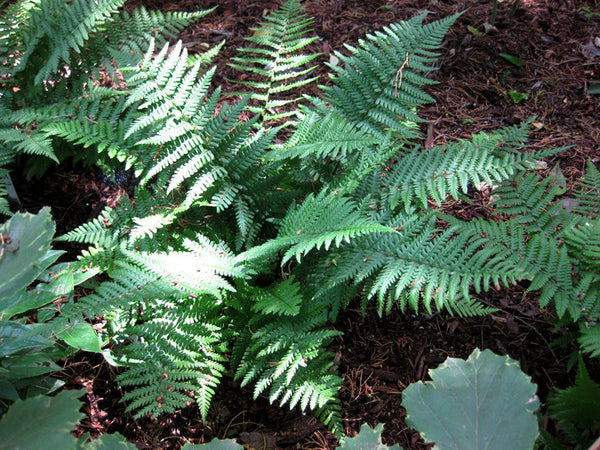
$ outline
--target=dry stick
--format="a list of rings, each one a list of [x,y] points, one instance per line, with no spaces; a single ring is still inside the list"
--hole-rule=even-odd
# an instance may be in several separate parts
[[[407,65],[408,67],[409,52],[406,52],[405,59],[401,66],[400,67],[396,75],[395,80],[394,86],[395,86],[394,96],[397,97],[398,93],[398,88],[401,84],[402,80],[403,70]]]

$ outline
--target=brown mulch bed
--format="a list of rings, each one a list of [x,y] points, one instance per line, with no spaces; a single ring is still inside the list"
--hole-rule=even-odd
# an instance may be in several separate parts
[[[355,44],[361,37],[390,23],[409,18],[427,9],[431,21],[465,10],[444,41],[439,71],[433,76],[441,83],[428,89],[437,102],[422,109],[424,146],[436,145],[520,122],[536,115],[529,143],[531,149],[572,146],[549,162],[549,169],[558,162],[569,182],[581,178],[587,159],[600,163],[599,97],[588,94],[589,83],[600,81],[600,48],[593,43],[600,37],[600,17],[585,10],[600,13],[598,1],[522,0],[520,8],[510,17],[510,1],[501,2],[494,30],[483,32],[491,10],[492,0],[409,0],[387,1],[363,0],[305,0],[306,13],[315,18],[314,32],[321,37],[312,50],[323,53],[318,71],[322,85],[328,82],[324,65],[333,51],[342,51],[344,43]],[[479,318],[462,319],[442,314],[427,315],[396,311],[381,319],[371,310],[364,316],[352,309],[341,315],[333,327],[345,333],[330,347],[339,359],[339,373],[345,378],[341,395],[345,431],[352,436],[363,423],[385,423],[385,441],[407,448],[427,448],[418,433],[406,426],[401,392],[411,382],[427,379],[427,372],[449,357],[467,357],[474,348],[487,349],[519,360],[522,368],[538,385],[542,404],[550,391],[570,385],[575,374],[567,369],[577,348],[575,343],[551,346],[560,335],[553,332],[552,311],[538,308],[535,296],[525,292],[526,287],[518,285],[510,289],[493,290],[481,296],[483,302],[501,308],[498,313]],[[72,376],[71,382],[86,387],[87,415],[81,431],[94,435],[118,431],[141,448],[178,448],[185,442],[203,443],[215,438],[234,437],[249,448],[335,448],[336,440],[319,422],[307,415],[270,405],[266,399],[252,400],[252,393],[225,377],[206,424],[202,422],[196,408],[191,406],[171,416],[135,421],[118,401],[123,394],[114,382],[114,370],[95,357],[82,356],[68,363],[66,374]],[[264,11],[279,5],[276,1],[131,0],[126,7],[144,6],[149,9],[176,10],[204,9],[218,5],[218,9],[180,35],[190,52],[202,51],[226,38],[227,44],[215,62],[219,68],[214,81],[227,93],[240,89],[234,82],[240,75],[226,64],[260,20]],[[27,204],[52,204],[56,220],[64,231],[93,217],[100,205],[114,199],[115,190],[92,175],[56,170],[39,185],[20,186]],[[480,201],[460,211],[462,219],[489,214],[488,199],[481,195]],[[516,56],[526,63],[521,68],[500,57],[500,52]],[[528,99],[515,104],[509,92],[527,94]],[[554,434],[554,424],[546,417],[541,425]],[[51,193],[48,203],[39,198],[40,192]],[[302,92],[316,95],[316,86]]]

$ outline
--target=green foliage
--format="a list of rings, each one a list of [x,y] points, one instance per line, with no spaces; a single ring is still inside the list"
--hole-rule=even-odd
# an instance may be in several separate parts
[[[267,17],[249,41],[256,45],[234,60],[237,67],[258,76],[246,83],[254,92],[236,101],[225,101],[211,84],[216,68],[206,68],[216,50],[192,56],[181,42],[171,45],[164,40],[205,13],[118,12],[121,1],[19,1],[0,20],[0,45],[14,50],[0,60],[0,164],[38,174],[50,162],[71,157],[106,168],[122,165],[135,171],[138,181],[134,195],[60,238],[88,244],[75,265],[59,266],[58,278],[46,271],[59,257],[49,250],[48,216],[34,238],[45,239],[43,246],[32,239],[18,243],[40,266],[15,275],[3,292],[8,314],[1,329],[20,357],[18,366],[5,354],[15,378],[35,366],[37,377],[54,370],[58,346],[104,353],[110,362],[127,367],[118,377],[130,409],[137,417],[172,412],[195,400],[205,420],[222,375],[229,371],[243,385],[281,405],[313,412],[339,437],[343,430],[337,393],[341,385],[333,355],[326,349],[339,333],[331,328],[331,321],[354,300],[365,310],[372,301],[382,316],[394,307],[446,311],[460,315],[484,314],[492,310],[477,300],[479,292],[527,279],[531,290],[541,290],[541,306],[552,305],[562,320],[580,325],[583,350],[598,354],[599,281],[598,171],[590,161],[584,180],[566,209],[558,183],[531,173],[558,150],[530,151],[525,146],[529,123],[476,135],[471,139],[425,150],[417,142],[418,106],[434,101],[421,87],[435,82],[430,78],[444,34],[459,15],[425,24],[426,13],[368,36],[342,56],[322,96],[306,98],[308,104],[295,109],[288,90],[311,82],[309,64],[315,56],[298,52],[312,42],[300,3],[291,0]],[[464,201],[476,189],[492,187],[498,219],[464,222],[439,212],[447,200]],[[89,294],[73,302],[72,286],[100,272]],[[95,336],[90,321],[99,316],[107,318],[102,337]],[[286,133],[265,126],[289,116]],[[60,313],[50,306],[57,296],[64,298]],[[42,273],[41,287],[24,291]],[[37,326],[23,322],[37,310]],[[15,401],[21,393],[14,388],[9,393]],[[39,302],[32,293],[46,292]]]
[[[0,166],[8,163],[20,153],[43,156],[56,162],[70,156],[92,163],[107,164],[99,161],[97,152],[105,152],[122,162],[128,158],[127,147],[132,144],[124,142],[124,125],[135,119],[138,114],[134,109],[123,111],[118,90],[97,87],[107,83],[107,76],[114,86],[120,83],[114,67],[138,63],[154,38],[164,43],[164,36],[173,37],[176,32],[209,12],[185,13],[172,13],[148,12],[142,8],[129,13],[117,13],[125,0],[79,0],[72,2],[57,0],[20,0],[8,8],[0,17],[0,48],[8,47],[10,51],[0,53],[0,74],[3,80],[0,90],[0,138]],[[39,174],[47,167],[48,161],[36,158],[28,160],[30,174]],[[57,137],[63,138],[77,146],[60,145]],[[94,145],[94,151],[82,150]]]
[[[77,397],[82,395],[82,391],[64,391],[54,397],[40,396],[17,401],[4,416],[0,422],[0,433],[3,437],[0,448],[59,448],[64,449],[75,448],[76,438],[69,433],[84,415],[78,411],[81,405]]]
[[[556,420],[560,428],[561,433],[567,438],[570,444],[577,444],[583,448],[589,447],[597,437],[600,426],[600,385],[591,379],[580,354],[579,357],[579,364],[574,386],[559,391],[550,396],[548,400],[548,410],[550,417]]]
[[[403,405],[407,410],[407,424],[417,429],[426,441],[435,442],[437,449],[477,449],[481,448],[500,449],[510,448],[519,449],[531,449],[538,434],[537,420],[533,414],[540,404],[535,394],[537,388],[520,369],[517,362],[507,357],[500,357],[487,350],[480,352],[477,348],[466,361],[450,357],[439,367],[429,371],[432,381],[413,383],[403,391]]]
[[[70,433],[84,415],[79,411],[82,403],[76,399],[83,395],[82,391],[71,390],[62,392],[53,397],[39,396],[23,400],[18,400],[3,417],[0,421],[0,433],[3,438],[0,444],[0,449],[30,448],[71,449],[106,450],[115,448],[122,449],[136,449],[135,445],[127,442],[119,433],[104,435],[90,442],[86,442],[87,435],[78,440]]]
[[[8,177],[9,173],[7,170],[0,167],[0,215],[4,214],[10,216],[11,212],[9,207],[8,196],[8,188],[10,181]]]
[[[380,138],[385,137],[385,132],[391,132],[395,137],[416,138],[418,134],[410,127],[411,122],[420,120],[414,112],[415,107],[435,101],[418,87],[436,83],[424,75],[435,70],[432,66],[438,55],[435,50],[439,49],[443,37],[459,15],[453,15],[438,21],[423,25],[426,12],[414,18],[402,23],[390,25],[372,35],[367,35],[367,41],[359,40],[359,47],[345,46],[352,56],[346,56],[338,52],[334,54],[344,65],[329,67],[336,73],[331,77],[334,85],[324,88],[325,98],[334,108],[339,109],[360,129]]]
[[[278,400],[281,405],[289,403],[291,409],[298,404],[302,410],[316,410],[317,416],[336,434],[341,433],[340,405],[336,395],[341,386],[342,379],[330,369],[334,366],[333,355],[325,350],[331,339],[341,333],[326,328],[328,316],[326,303],[317,303],[299,294],[300,285],[285,280],[269,293],[255,287],[244,290],[238,289],[234,302],[236,311],[235,321],[240,331],[233,348],[232,365],[237,368],[235,378],[241,381],[242,387],[254,381],[254,393],[255,399],[268,389],[270,402]],[[285,303],[300,302],[297,313],[292,316],[275,310],[277,302]]]
[[[73,300],[74,287],[98,273],[95,269],[76,268],[72,263],[54,263],[63,252],[52,250],[50,246],[55,227],[48,208],[43,208],[37,215],[25,214],[16,214],[0,227],[0,340],[2,344],[0,352],[0,398],[4,404],[9,404],[21,398],[42,393],[51,392],[61,386],[62,382],[52,377],[51,373],[61,369],[55,362],[80,349],[92,352],[101,352],[101,340],[91,325],[75,315],[68,317],[61,315],[58,306],[64,301]],[[34,282],[33,289],[27,289]]]
[[[305,67],[320,54],[301,54],[300,51],[315,41],[317,37],[307,37],[312,20],[303,13],[303,8],[298,0],[288,0],[276,11],[268,15],[258,28],[251,29],[255,34],[245,39],[251,43],[247,48],[238,48],[238,56],[233,57],[231,66],[248,74],[252,79],[238,82],[252,90],[252,97],[259,105],[249,107],[250,111],[259,114],[262,122],[277,121],[295,114],[295,110],[284,107],[298,100],[297,98],[285,98],[285,94],[292,90],[316,81],[317,77],[307,77],[316,66]]]
[[[12,306],[13,296],[23,290],[39,276],[44,267],[38,264],[43,261],[50,249],[51,240],[55,230],[49,210],[46,206],[38,215],[24,214],[13,217],[6,222],[0,229],[0,269],[2,273],[2,282],[0,286],[0,303],[4,312]]]
[[[542,180],[535,174],[519,174],[512,180],[504,183],[493,192],[499,197],[495,203],[499,212],[513,217],[509,221],[514,221],[528,232],[528,241],[513,241],[512,249],[521,254],[528,267],[531,283],[529,290],[540,290],[540,305],[544,306],[552,302],[559,316],[567,321],[591,322],[592,326],[600,315],[600,277],[599,273],[600,237],[600,205],[596,197],[598,190],[598,171],[590,160],[580,185],[582,189],[575,192],[573,198],[562,200],[559,196],[563,188],[550,177]],[[596,351],[600,344],[592,339],[587,341],[584,347],[585,351]]]
[[[219,315],[219,309],[214,299],[203,296],[187,302],[180,300],[180,304],[175,306],[173,301],[156,301],[155,306],[147,301],[143,313],[152,319],[145,321],[140,317],[137,324],[127,327],[125,336],[134,341],[123,350],[124,361],[130,366],[129,370],[116,378],[122,386],[135,386],[135,389],[125,394],[123,400],[128,401],[130,410],[136,410],[136,418],[148,414],[167,413],[175,411],[188,401],[194,400],[183,392],[193,392],[203,418],[208,414],[210,402],[220,378],[225,370],[223,363],[226,359],[227,341],[223,334],[224,320]],[[201,303],[213,304],[212,311]]]
[[[244,448],[244,447],[236,443],[236,441],[232,439],[220,440],[222,439],[214,439],[208,443],[202,444],[195,444],[187,443],[181,448],[184,450],[194,450],[198,449],[213,450],[240,450]]]
[[[347,438],[339,448],[343,450],[345,449],[350,450],[358,449],[367,450],[386,450],[384,449],[400,450],[400,446],[396,445],[389,447],[383,444],[381,439],[381,435],[383,431],[383,424],[378,424],[375,428],[371,428],[368,424],[363,424],[358,435],[352,438]]]

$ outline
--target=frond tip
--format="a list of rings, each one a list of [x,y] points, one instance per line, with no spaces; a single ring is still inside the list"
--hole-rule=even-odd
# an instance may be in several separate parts
[[[265,22],[260,23],[260,27],[251,29],[255,33],[245,39],[251,43],[250,47],[238,49],[238,56],[231,59],[235,62],[228,65],[248,74],[252,79],[238,82],[252,89],[252,98],[258,101],[258,106],[250,105],[249,110],[262,116],[262,122],[280,120],[295,114],[295,111],[285,107],[299,99],[292,97],[285,97],[286,93],[315,81],[318,77],[308,77],[315,67],[309,65],[319,54],[301,54],[301,50],[317,40],[317,36],[307,37],[313,20],[302,13],[303,8],[298,0],[288,0],[276,11],[267,16]]]

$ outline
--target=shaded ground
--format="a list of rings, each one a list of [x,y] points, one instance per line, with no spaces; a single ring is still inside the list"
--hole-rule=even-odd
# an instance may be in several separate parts
[[[586,92],[591,83],[600,80],[600,6],[597,1],[523,1],[513,17],[509,17],[510,1],[500,3],[495,29],[485,35],[484,24],[489,18],[492,0],[410,0],[386,1],[364,0],[305,0],[306,12],[315,18],[314,32],[322,38],[313,50],[324,54],[320,61],[328,61],[330,53],[391,22],[407,19],[427,9],[434,20],[461,11],[466,11],[446,37],[436,79],[441,83],[428,90],[438,102],[422,109],[419,114],[428,121],[423,126],[423,145],[430,146],[536,117],[529,142],[532,148],[574,146],[550,161],[549,168],[558,162],[568,181],[580,178],[588,158],[600,163],[599,97]],[[474,348],[489,349],[519,360],[522,368],[538,384],[542,404],[550,390],[567,386],[575,374],[566,371],[576,345],[550,346],[558,336],[552,333],[551,312],[537,308],[535,296],[525,293],[525,285],[486,293],[480,300],[502,309],[499,313],[480,318],[460,319],[441,314],[417,316],[396,311],[381,320],[373,310],[364,317],[350,308],[333,326],[346,333],[331,346],[339,358],[339,372],[345,379],[341,395],[345,428],[349,436],[357,432],[362,423],[385,423],[385,441],[409,448],[425,448],[418,434],[405,425],[400,392],[411,382],[426,379],[428,369],[436,367],[449,356],[466,358]],[[204,442],[216,437],[236,437],[249,448],[333,448],[336,440],[313,418],[268,405],[266,398],[253,402],[251,391],[241,389],[230,379],[224,379],[207,422],[203,424],[196,408],[192,406],[174,415],[152,420],[134,421],[118,402],[122,394],[113,381],[113,370],[97,358],[84,356],[68,363],[66,375],[71,383],[86,387],[88,417],[82,428],[95,434],[119,431],[140,448],[177,448],[185,442]],[[219,9],[181,35],[190,51],[202,51],[226,38],[228,43],[216,61],[219,66],[215,83],[223,86],[225,92],[237,90],[233,82],[239,75],[225,65],[266,9],[277,7],[278,1],[133,0],[127,5],[168,10],[195,10],[219,5]],[[51,204],[61,233],[93,217],[102,205],[119,191],[93,175],[56,169],[39,184],[19,187],[27,205]],[[479,194],[471,206],[446,205],[463,218],[489,215],[489,198]],[[500,52],[516,56],[526,63],[521,68],[500,57]],[[529,96],[518,104],[511,97],[511,91]],[[546,418],[541,425],[554,434],[553,423]],[[327,83],[325,66],[320,67],[321,83]]]

